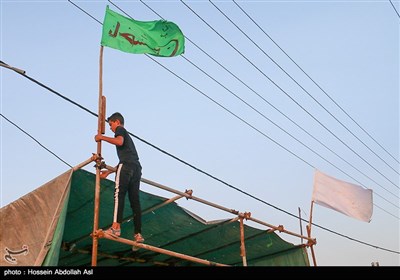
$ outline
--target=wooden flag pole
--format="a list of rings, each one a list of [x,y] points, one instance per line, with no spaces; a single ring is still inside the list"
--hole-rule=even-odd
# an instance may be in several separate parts
[[[298,208],[299,216],[300,229],[300,233],[301,237],[303,234],[302,225],[301,210],[299,206]],[[303,244],[303,238],[301,238],[301,244]]]
[[[245,248],[244,235],[244,230],[243,215],[240,215],[239,219],[240,223],[240,239],[241,243],[240,248],[240,254],[242,258],[243,266],[247,266],[246,252]]]
[[[95,191],[94,215],[94,219],[92,237],[93,241],[92,248],[92,266],[97,266],[97,258],[98,238],[97,234],[98,230],[99,218],[100,196],[100,174],[102,157],[101,156],[101,140],[97,144],[96,172]],[[97,133],[99,134],[104,133],[104,125],[103,125],[105,118],[104,114],[104,110],[105,106],[103,106],[102,86],[103,54],[103,45],[100,49],[99,74],[99,88],[98,113],[99,111],[98,118],[98,129]]]
[[[311,201],[310,215],[309,224],[307,226],[307,233],[309,238],[311,238],[311,231],[312,217],[312,213],[313,209],[314,201]],[[315,255],[313,247],[314,244],[312,244],[311,243],[310,248],[312,255],[313,262],[314,266],[317,266],[316,261]]]

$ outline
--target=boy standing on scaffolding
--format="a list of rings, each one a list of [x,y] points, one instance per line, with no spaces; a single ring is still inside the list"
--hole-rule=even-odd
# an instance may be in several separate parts
[[[115,133],[114,137],[108,137],[101,134],[95,135],[95,142],[105,141],[116,146],[116,149],[119,160],[116,170],[114,200],[114,209],[113,222],[111,227],[104,232],[117,236],[121,236],[121,223],[123,219],[123,213],[126,193],[128,193],[129,202],[133,212],[134,230],[134,241],[144,243],[144,239],[141,234],[141,209],[139,197],[139,192],[142,169],[139,159],[138,154],[132,139],[124,127],[124,118],[120,113],[116,112],[107,119],[111,130]],[[100,172],[100,178],[105,178],[115,171],[105,170]]]

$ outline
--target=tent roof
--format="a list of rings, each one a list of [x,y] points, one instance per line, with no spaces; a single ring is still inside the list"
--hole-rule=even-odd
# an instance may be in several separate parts
[[[164,202],[168,199],[141,191],[140,196],[142,211],[142,233],[145,238],[145,244],[214,262],[237,266],[243,266],[240,254],[240,223],[231,219],[208,222],[172,202],[155,209],[154,207]],[[53,225],[53,235],[42,242],[37,242],[39,247],[46,246],[46,256],[42,263],[36,258],[34,263],[42,265],[77,266],[91,266],[92,239],[94,208],[95,174],[83,170],[73,171],[68,183],[64,183],[66,189],[71,188],[67,195],[60,195],[58,208],[55,222],[48,222],[47,228]],[[289,243],[285,241],[272,231],[256,229],[245,224],[244,229],[247,266],[309,266],[306,249],[302,246]],[[98,242],[97,257],[97,266],[153,266],[157,265],[182,266],[197,266],[201,264],[143,249],[132,251],[130,245],[113,241],[108,239],[100,238]],[[109,180],[101,180],[99,219],[99,228],[108,228],[112,220],[113,204],[114,182]],[[133,236],[133,222],[128,200],[126,202],[121,237],[132,240]],[[44,199],[39,202],[45,204],[55,199],[52,193],[55,187],[48,186],[48,191],[43,193]],[[15,247],[21,249],[24,244],[30,248],[30,252],[41,251],[20,237],[20,243],[12,243]],[[27,219],[1,220],[2,228],[4,222],[29,223]],[[37,224],[40,215],[34,215],[30,214],[30,222]],[[9,211],[8,207],[2,207],[0,216],[5,217]],[[6,241],[10,239],[5,234],[1,234],[0,238]],[[29,215],[26,208],[19,216]],[[20,261],[21,265],[33,265],[33,263],[28,263]],[[25,234],[29,234],[30,227],[25,227]],[[3,247],[11,244],[9,241],[1,245],[3,251]],[[16,205],[11,205],[13,211],[17,210]],[[29,201],[29,195],[25,195],[24,199]],[[0,265],[9,265],[3,261]],[[46,213],[45,217],[49,216],[48,209]]]

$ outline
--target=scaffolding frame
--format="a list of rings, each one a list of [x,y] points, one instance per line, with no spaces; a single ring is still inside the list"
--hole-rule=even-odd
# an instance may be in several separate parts
[[[241,212],[209,201],[193,195],[193,190],[190,189],[183,192],[145,178],[141,178],[141,182],[154,187],[167,191],[176,195],[163,202],[143,211],[142,214],[146,214],[176,201],[182,198],[189,200],[193,200],[206,205],[229,213],[235,215],[229,222],[235,222],[239,221],[240,251],[240,255],[242,259],[243,266],[247,266],[245,243],[244,224],[245,220],[252,221],[268,228],[267,232],[273,232],[277,231],[281,233],[285,233],[308,241],[304,244],[301,244],[301,246],[313,248],[311,247],[316,244],[316,239],[311,237],[311,233],[306,236],[285,229],[283,225],[273,225],[251,216],[251,212]],[[93,241],[92,254],[92,266],[97,266],[97,255],[110,258],[120,258],[129,261],[141,262],[142,260],[134,258],[114,256],[103,252],[99,253],[96,246],[100,237],[113,241],[122,243],[143,249],[197,263],[210,266],[230,266],[226,264],[214,262],[173,251],[164,249],[144,243],[140,243],[110,234],[98,228],[94,228],[90,236],[97,242],[96,245]],[[96,162],[100,157],[94,153],[89,159],[74,167],[74,171],[79,169],[94,161]],[[105,164],[102,160],[100,166],[115,172],[115,168]],[[95,205],[95,211],[99,211],[99,205],[98,201]],[[315,258],[313,250],[311,250],[313,259],[315,265]],[[88,251],[80,250],[80,253],[89,253]],[[132,217],[128,217],[122,222],[125,222]],[[169,265],[162,263],[157,263],[157,265]],[[101,198],[95,196],[95,200]],[[99,216],[95,213],[94,218]],[[98,222],[93,225],[98,225]]]

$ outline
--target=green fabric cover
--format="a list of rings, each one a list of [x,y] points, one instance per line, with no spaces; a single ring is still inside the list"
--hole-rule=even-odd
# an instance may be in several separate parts
[[[215,262],[236,266],[243,266],[242,259],[240,255],[240,233],[238,221],[230,222],[231,217],[227,220],[205,223],[201,218],[197,217],[175,203],[171,203],[152,211],[145,213],[147,209],[162,203],[168,199],[140,191],[141,206],[143,211],[142,222],[142,234],[147,244],[176,252]],[[77,170],[73,174],[63,234],[59,234],[62,230],[63,218],[61,218],[56,232],[55,239],[62,237],[62,243],[52,242],[60,245],[58,261],[57,266],[91,266],[92,240],[90,235],[93,229],[95,174],[82,170]],[[276,233],[258,229],[249,226],[245,225],[245,241],[247,266],[309,266],[307,251],[300,245],[296,246],[281,239]],[[200,264],[143,249],[132,251],[129,245],[106,239],[99,239],[98,248],[97,266],[153,266],[158,265],[181,266],[203,266]],[[114,182],[109,180],[101,180],[99,220],[99,228],[107,229],[112,221],[114,201]],[[128,199],[126,198],[124,217],[125,221],[121,226],[123,238],[133,239],[133,223]],[[53,252],[46,260],[45,264],[53,265],[58,255]]]

